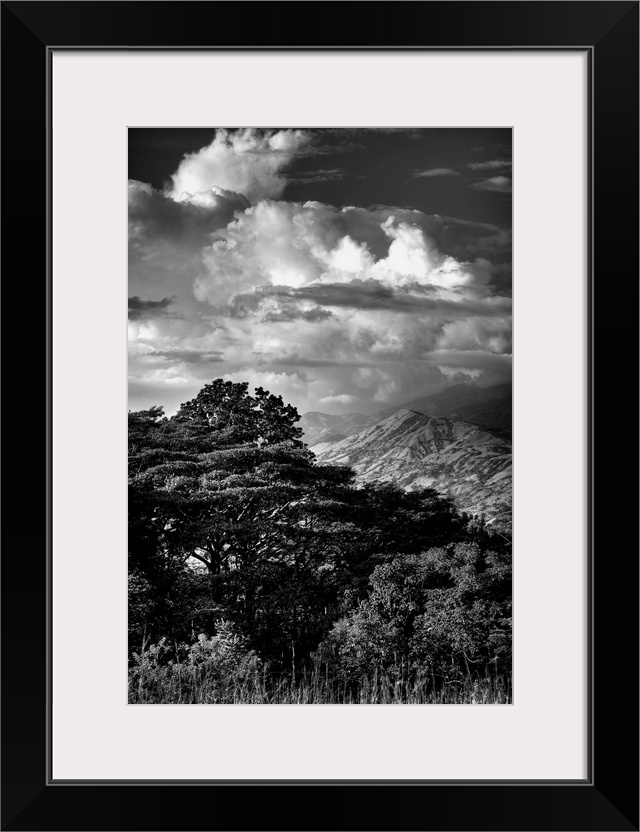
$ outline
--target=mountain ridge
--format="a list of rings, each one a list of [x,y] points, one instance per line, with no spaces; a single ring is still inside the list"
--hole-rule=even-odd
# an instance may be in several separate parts
[[[488,428],[500,428],[511,431],[512,418],[512,385],[510,381],[502,384],[488,387],[481,387],[471,384],[454,385],[440,392],[417,398],[403,404],[384,409],[373,414],[351,413],[336,415],[313,411],[303,414],[300,421],[303,432],[303,437],[309,446],[329,441],[334,442],[339,441],[387,418],[398,410],[408,409],[434,416],[464,421]]]
[[[408,490],[424,487],[431,487],[450,497],[460,511],[473,515],[485,515],[488,523],[496,528],[509,529],[511,520],[511,471],[512,453],[510,432],[501,428],[483,427],[464,421],[447,419],[404,407],[397,410],[389,416],[339,441],[318,443],[310,447],[320,463],[353,467],[359,484],[374,482],[392,482]]]

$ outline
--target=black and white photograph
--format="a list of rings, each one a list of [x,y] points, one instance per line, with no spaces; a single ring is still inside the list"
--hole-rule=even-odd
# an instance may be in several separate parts
[[[130,704],[512,704],[512,134],[511,127],[305,128],[224,126],[205,128],[128,128],[128,700]]]

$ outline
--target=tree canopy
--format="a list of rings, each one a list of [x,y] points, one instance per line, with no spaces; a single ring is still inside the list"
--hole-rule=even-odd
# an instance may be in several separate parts
[[[216,379],[169,419],[159,406],[129,414],[129,518],[130,642],[132,651],[165,637],[168,643],[194,642],[198,635],[214,638],[222,626],[232,627],[244,646],[275,670],[299,667],[309,661],[340,620],[343,631],[360,604],[371,604],[371,575],[379,583],[381,576],[405,563],[421,562],[422,553],[473,540],[482,554],[490,544],[486,530],[474,529],[456,512],[452,502],[430,488],[407,493],[390,484],[356,487],[350,468],[320,465],[302,441],[296,409],[259,387],[250,395],[247,384]],[[377,617],[381,630],[398,624]]]
[[[282,397],[274,395],[257,386],[254,397],[248,391],[248,383],[237,383],[217,379],[203,387],[194,399],[182,404],[176,417],[176,421],[206,426],[218,434],[217,442],[249,443],[261,446],[289,442],[294,447],[302,447],[302,430],[294,424],[299,420],[299,414],[293,406],[284,403]]]

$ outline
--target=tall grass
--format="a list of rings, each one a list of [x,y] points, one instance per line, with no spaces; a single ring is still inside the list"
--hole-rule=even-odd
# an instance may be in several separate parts
[[[430,704],[507,704],[512,702],[511,679],[505,676],[451,680],[418,673],[376,671],[356,679],[340,680],[331,677],[327,666],[319,666],[294,676],[273,676],[265,670],[233,675],[222,678],[209,668],[200,668],[180,663],[162,667],[139,664],[130,670],[129,699],[130,704]]]

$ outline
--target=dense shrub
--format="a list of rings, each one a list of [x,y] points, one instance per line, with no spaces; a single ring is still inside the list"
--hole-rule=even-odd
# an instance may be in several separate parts
[[[196,692],[206,689],[208,701],[227,701],[228,692],[255,682],[259,676],[261,663],[255,652],[248,649],[244,641],[229,622],[222,621],[216,634],[212,638],[200,633],[195,643],[170,646],[165,638],[140,653],[133,653],[133,663],[129,673],[130,701],[144,702],[183,701],[188,702],[199,701]]]
[[[356,678],[368,669],[378,667],[388,673],[406,666],[413,673],[424,673],[446,679],[462,676],[483,677],[488,673],[509,672],[511,660],[511,560],[505,553],[483,552],[477,544],[454,544],[418,555],[403,555],[375,568],[371,576],[369,596],[349,614],[336,623],[317,651],[318,660],[330,663],[338,677]]]

